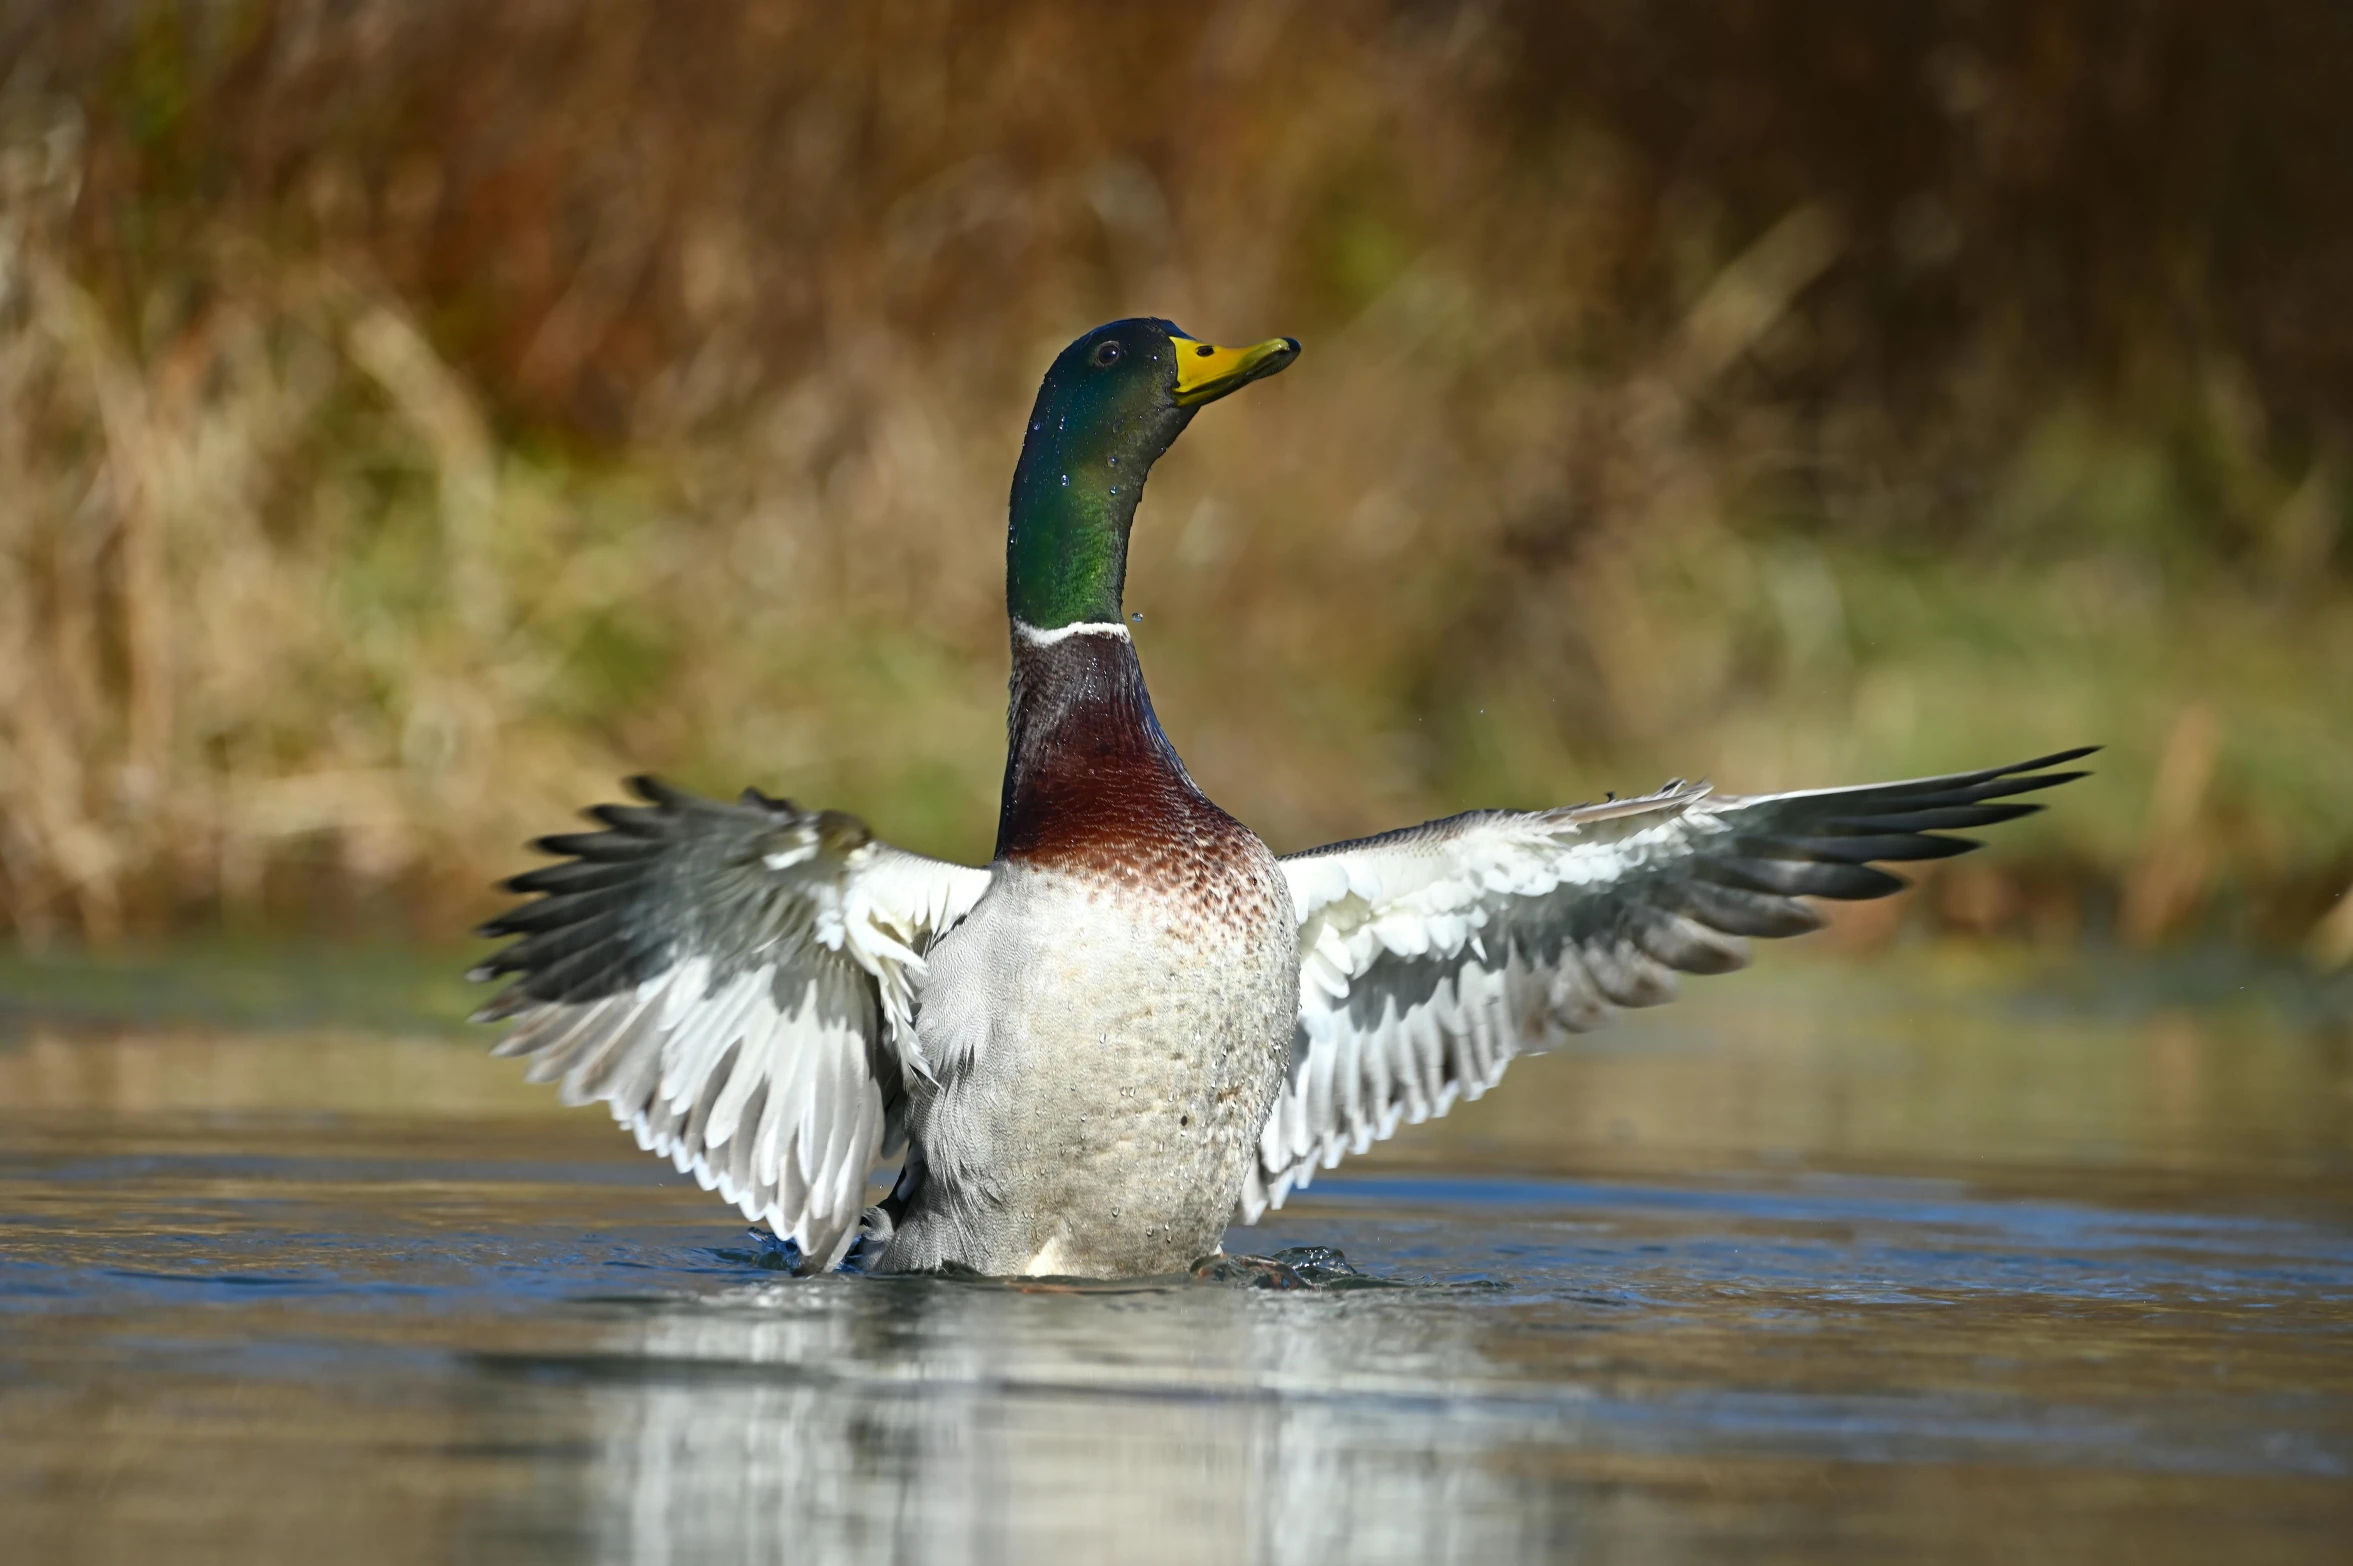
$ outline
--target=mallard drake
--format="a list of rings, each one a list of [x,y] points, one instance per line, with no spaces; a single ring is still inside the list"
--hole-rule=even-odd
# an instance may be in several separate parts
[[[1122,610],[1128,537],[1148,472],[1203,406],[1293,363],[1296,340],[1217,348],[1157,319],[1125,319],[1086,333],[1045,373],[1012,482],[1006,565],[1012,660],[1008,752],[995,857],[980,869],[924,857],[879,841],[857,817],[751,792],[728,804],[635,778],[638,805],[595,808],[601,830],[539,840],[558,861],[504,883],[528,900],[481,931],[516,938],[474,974],[514,980],[479,1016],[516,1023],[497,1046],[576,1104],[603,1100],[640,1143],[771,1228],[804,1272],[836,1267],[862,1235],[861,1263],[879,1269],[1108,1277],[1174,1273],[1218,1251],[1230,1220],[1252,1223],[1323,1168],[1496,1085],[1511,1059],[1673,994],[1673,975],[1742,967],[1746,938],[1796,935],[1821,923],[1806,898],[1873,899],[1905,884],[1872,863],[1943,858],[1978,845],[1943,833],[2006,821],[2040,808],[2010,798],[2084,775],[2055,769],[2089,748],[1976,772],[1855,788],[1742,797],[1677,780],[1644,797],[1526,812],[1487,809],[1281,858],[1198,789],[1157,723]],[[904,1151],[891,1196],[869,1209],[869,1177]]]

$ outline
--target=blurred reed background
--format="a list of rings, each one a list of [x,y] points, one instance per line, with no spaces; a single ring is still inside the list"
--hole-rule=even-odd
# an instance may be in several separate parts
[[[1130,606],[1165,723],[1205,787],[1284,849],[1478,804],[1552,803],[1694,774],[1750,789],[1902,775],[2104,740],[2099,778],[1910,898],[1909,918],[2045,940],[2245,938],[2353,958],[2353,161],[2353,12],[2328,0],[1946,0],[1918,5],[1519,3],[662,5],[653,0],[0,0],[0,918],[23,941],[236,927],[450,935],[541,833],[639,768],[728,792],[746,782],[858,811],[905,845],[977,859],[988,851],[1001,761],[1003,500],[1028,401],[1051,353],[1101,319],[1155,312],[1218,339],[1300,335],[1299,368],[1204,417],[1155,475],[1135,537]]]

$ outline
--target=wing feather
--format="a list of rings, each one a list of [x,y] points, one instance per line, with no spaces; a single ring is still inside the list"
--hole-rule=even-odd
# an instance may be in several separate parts
[[[2087,775],[2053,770],[2092,752],[2088,746],[2005,767],[1884,784],[1742,798],[1677,781],[1641,798],[1535,812],[1475,811],[1380,836],[1331,845],[1282,860],[1300,927],[1301,1007],[1292,1074],[1266,1123],[1240,1212],[1250,1222],[1339,1159],[1496,1085],[1511,1060],[1602,1024],[1616,1009],[1660,1004],[1674,997],[1677,975],[1727,973],[1747,963],[1747,939],[1799,935],[1823,923],[1806,898],[1863,899],[1887,895],[1908,884],[1875,863],[1945,859],[1979,844],[1939,833],[1990,826],[2043,808],[2012,799]]]
[[[807,1271],[835,1263],[854,1234],[869,1174],[886,1149],[898,1146],[906,1073],[925,1071],[914,1029],[927,950],[986,893],[991,873],[908,854],[873,839],[855,819],[750,792],[737,804],[702,799],[648,777],[630,780],[641,805],[603,805],[588,812],[605,830],[544,837],[537,846],[564,859],[509,879],[506,888],[536,897],[483,926],[484,936],[514,938],[473,975],[513,980],[478,1016],[514,1021],[495,1053],[527,1058],[530,1080],[558,1082],[566,1103],[605,1102],[638,1142],[798,1245]]]

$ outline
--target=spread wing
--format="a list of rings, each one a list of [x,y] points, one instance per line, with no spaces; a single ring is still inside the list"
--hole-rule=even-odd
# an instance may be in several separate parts
[[[2090,753],[2090,746],[1983,772],[1828,790],[1740,798],[1677,781],[1644,798],[1534,812],[1478,811],[1282,859],[1300,929],[1302,1003],[1291,1074],[1262,1133],[1259,1162],[1240,1204],[1246,1223],[1343,1157],[1493,1087],[1514,1055],[1541,1051],[1607,1020],[1615,1008],[1656,1005],[1674,996],[1674,972],[1720,973],[1746,964],[1746,936],[1791,936],[1822,923],[1803,898],[1874,899],[1908,884],[1871,862],[1942,859],[1979,845],[1941,832],[1987,826],[2041,809],[2004,800],[2086,775],[2047,770]]]
[[[505,882],[510,891],[540,894],[482,928],[486,937],[520,936],[471,975],[516,977],[476,1020],[517,1019],[495,1053],[531,1057],[531,1080],[559,1080],[566,1103],[606,1102],[640,1142],[799,1246],[805,1271],[834,1265],[853,1238],[874,1164],[903,1141],[902,1105],[907,1074],[927,1072],[913,1024],[926,951],[990,886],[990,872],[911,855],[872,838],[855,816],[808,811],[749,790],[738,804],[707,800],[644,777],[630,783],[645,806],[599,806],[590,813],[606,830],[545,838],[535,846],[564,859]]]

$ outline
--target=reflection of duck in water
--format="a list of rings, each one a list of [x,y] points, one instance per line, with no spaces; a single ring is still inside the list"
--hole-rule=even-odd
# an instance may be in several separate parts
[[[518,977],[481,1015],[520,1020],[501,1045],[576,1102],[604,1099],[641,1141],[797,1245],[806,1271],[838,1264],[863,1226],[881,1268],[1104,1276],[1170,1273],[1217,1249],[1230,1216],[1253,1221],[1323,1166],[1495,1084],[1509,1059],[1671,993],[1673,971],[1720,973],[1744,962],[1742,937],[1792,935],[1819,923],[1802,897],[1875,898],[1903,884],[1868,862],[1946,857],[1975,845],[1933,832],[1990,825],[2038,807],[1997,801],[2081,775],[2041,770],[2086,752],[1921,781],[1743,799],[1679,781],[1643,798],[1533,812],[1480,811],[1281,859],[1198,791],[1156,723],[1121,610],[1128,535],[1145,476],[1202,405],[1289,365],[1299,345],[1283,338],[1236,351],[1193,341],[1162,320],[1123,320],[1091,331],[1060,354],[1042,383],[1012,486],[1007,585],[1013,660],[1007,765],[996,858],[982,870],[931,860],[876,841],[857,818],[759,795],[719,804],[640,778],[643,806],[598,808],[605,830],[542,840],[562,861],[508,883],[538,897],[485,929],[519,938],[480,971]],[[903,1147],[906,1161],[890,1200],[861,1217],[870,1169]]]
[[[1695,1414],[1599,1395],[1515,1339],[1480,1295],[1411,1287],[1350,1294],[1345,1310],[1219,1287],[1052,1293],[943,1282],[834,1290],[773,1285],[605,1308],[593,1347],[483,1354],[458,1394],[468,1430],[502,1432],[526,1409],[534,1439],[515,1442],[539,1519],[573,1537],[565,1557],[638,1563],[710,1561],[1513,1561],[1555,1558],[1562,1542],[1605,1525],[1640,1528],[1649,1498],[1616,1472],[1596,1486],[1587,1449],[1623,1441],[1696,1443]],[[513,1525],[514,1493],[484,1489],[493,1510],[459,1537]]]

